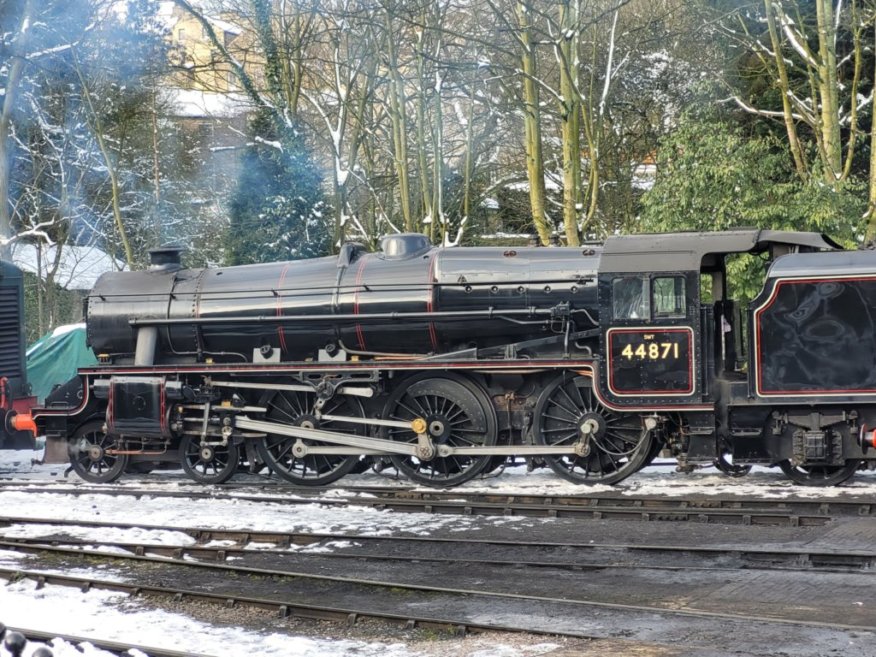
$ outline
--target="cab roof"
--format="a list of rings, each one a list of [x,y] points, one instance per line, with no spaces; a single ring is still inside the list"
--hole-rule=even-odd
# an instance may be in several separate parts
[[[696,271],[719,268],[724,255],[735,253],[748,253],[757,254],[769,251],[773,257],[789,253],[802,252],[843,250],[840,245],[825,235],[813,232],[780,231],[761,229],[741,229],[721,232],[688,232],[632,235],[610,237],[605,242],[599,267],[599,272],[625,272]]]

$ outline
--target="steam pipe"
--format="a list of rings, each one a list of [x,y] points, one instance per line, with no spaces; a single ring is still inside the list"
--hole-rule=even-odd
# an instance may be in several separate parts
[[[439,319],[499,319],[515,316],[541,316],[550,318],[558,315],[555,309],[547,309],[531,307],[526,309],[513,309],[498,311],[492,308],[484,311],[395,312],[360,314],[266,316],[245,316],[182,318],[134,318],[129,320],[129,324],[136,327],[198,324],[202,325],[219,324],[259,323],[286,324],[300,322],[334,322],[343,321],[358,322],[420,319],[424,320]],[[571,309],[569,313],[587,312]]]
[[[154,364],[156,350],[158,338],[158,327],[150,325],[138,327],[137,336],[134,366],[150,366]]]

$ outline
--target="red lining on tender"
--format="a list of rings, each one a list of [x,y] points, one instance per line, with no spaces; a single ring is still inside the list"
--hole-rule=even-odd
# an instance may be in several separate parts
[[[795,390],[773,390],[765,391],[763,385],[762,336],[760,316],[777,300],[779,287],[789,284],[848,281],[871,281],[876,280],[875,276],[861,276],[851,278],[837,277],[793,279],[780,280],[775,284],[766,304],[754,312],[755,333],[757,337],[756,367],[757,371],[756,392],[758,396],[810,396],[823,394],[840,395],[871,394],[876,393],[876,389],[817,389]]]
[[[429,289],[426,305],[426,310],[429,314],[433,312],[434,294],[433,276],[435,257],[431,257],[428,269],[427,285]],[[430,321],[429,324],[429,332],[433,351],[438,351],[438,342],[436,330],[434,322]]]
[[[356,277],[353,309],[353,313],[357,315],[359,314],[359,298],[364,269],[367,261],[366,258],[361,258]],[[363,330],[361,324],[357,323],[355,326],[357,338],[359,345],[359,349],[365,350],[365,339]]]
[[[276,317],[283,317],[282,296],[282,292],[281,292],[285,279],[286,274],[290,266],[289,264],[286,264],[281,271],[277,289]],[[288,352],[287,348],[284,331],[282,322],[280,323],[277,328],[280,345],[283,352]]]

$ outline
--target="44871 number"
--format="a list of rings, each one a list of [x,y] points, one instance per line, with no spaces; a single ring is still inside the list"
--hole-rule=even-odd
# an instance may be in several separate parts
[[[642,360],[655,360],[678,359],[680,355],[679,343],[662,342],[664,343],[651,342],[649,343],[640,343],[637,345],[629,344],[621,351],[621,355],[629,360],[637,359]]]

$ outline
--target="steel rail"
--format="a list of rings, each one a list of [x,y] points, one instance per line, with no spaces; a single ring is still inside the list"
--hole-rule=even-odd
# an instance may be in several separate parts
[[[694,553],[706,555],[734,555],[741,554],[767,558],[793,555],[800,558],[813,557],[827,561],[833,558],[846,556],[863,561],[876,558],[876,552],[863,550],[838,551],[822,549],[777,550],[770,548],[750,548],[738,549],[728,548],[724,545],[718,547],[663,544],[604,543],[563,541],[491,539],[421,536],[388,536],[361,534],[352,532],[339,533],[321,532],[263,530],[240,528],[183,527],[168,525],[106,521],[0,516],[0,531],[13,525],[38,526],[59,526],[63,528],[128,529],[176,532],[190,536],[198,544],[223,540],[242,545],[253,542],[260,543],[273,543],[279,548],[313,545],[328,541],[394,542],[404,544],[429,544],[561,549],[597,550],[627,550],[645,553]],[[46,542],[45,537],[37,537]]]
[[[112,561],[130,561],[167,565],[178,568],[197,569],[248,576],[307,580],[355,585],[386,592],[401,590],[429,594],[434,593],[483,598],[487,600],[512,600],[546,604],[561,604],[579,608],[625,611],[691,618],[747,622],[770,623],[793,627],[812,627],[853,631],[876,632],[876,617],[871,625],[852,624],[784,618],[772,616],[740,614],[691,609],[669,608],[658,606],[560,598],[545,596],[435,586],[286,571],[130,555],[43,546],[33,547],[11,544],[4,547],[30,553],[47,553],[93,559],[97,558]],[[0,568],[0,576],[7,574],[12,578],[26,577],[37,580],[37,587],[50,583],[68,582],[78,585],[85,591],[91,586],[123,592],[169,593],[177,600],[190,597],[206,600],[218,600],[230,606],[240,603],[277,608],[284,617],[292,605],[274,599],[255,598],[187,589],[179,589],[71,576],[47,572]],[[457,628],[464,626],[503,631],[532,631],[524,628],[474,624],[454,619],[441,619],[427,618],[426,622],[437,622],[442,625]],[[378,618],[400,617],[400,615],[346,609],[341,612],[348,617],[366,615]],[[587,637],[576,632],[563,630],[549,633],[558,635]],[[404,621],[419,624],[420,619],[407,617]]]
[[[444,489],[426,489],[405,484],[396,486],[358,485],[300,486],[263,477],[262,482],[231,482],[206,486],[188,479],[169,482],[177,490],[162,492],[182,495],[213,496],[241,491],[248,492],[256,491],[317,497],[328,492],[335,493],[363,494],[400,499],[431,501],[464,499],[468,501],[565,507],[593,506],[632,507],[643,509],[734,509],[796,511],[825,516],[876,516],[876,500],[864,498],[828,499],[821,497],[816,499],[796,498],[768,499],[729,496],[721,497],[715,496],[687,497],[619,495],[608,493],[558,495],[553,493],[484,491],[462,488]],[[130,492],[135,495],[149,495],[159,491],[134,487],[148,482],[123,480],[108,484],[93,484],[86,482],[55,481],[51,482],[0,481],[0,489],[17,489],[30,492],[49,492],[111,494]],[[191,493],[179,489],[193,489]],[[260,495],[257,499],[270,499]]]
[[[500,624],[480,623],[457,623],[451,620],[401,614],[389,614],[361,609],[336,607],[325,605],[300,604],[272,599],[236,596],[186,589],[133,584],[90,577],[71,576],[55,573],[0,567],[0,579],[15,581],[27,578],[36,582],[38,589],[48,585],[56,585],[79,588],[84,593],[91,589],[126,593],[134,597],[144,594],[169,597],[178,602],[188,599],[214,603],[229,607],[241,605],[262,609],[275,610],[279,619],[293,617],[339,621],[353,626],[360,618],[399,623],[410,629],[418,627],[447,630],[463,635],[469,631],[486,631],[525,632],[538,635],[556,635],[560,633],[532,630],[522,630]],[[568,636],[591,639],[602,638],[581,633],[562,633]],[[174,563],[166,560],[159,560],[163,563]]]
[[[188,651],[184,652],[140,644],[129,643],[91,637],[19,627],[6,626],[7,631],[14,631],[22,634],[30,641],[48,642],[55,638],[59,638],[74,644],[88,643],[97,648],[120,655],[129,654],[133,651],[138,651],[152,657],[211,657],[205,653]]]
[[[301,489],[292,496],[241,494],[209,490],[182,491],[118,488],[107,487],[44,488],[23,487],[28,492],[42,492],[71,495],[104,494],[116,497],[126,495],[138,497],[240,500],[252,502],[296,505],[318,503],[327,506],[360,506],[400,512],[443,514],[471,516],[500,516],[595,519],[601,520],[685,521],[725,524],[758,525],[813,526],[827,524],[833,517],[824,513],[799,511],[780,506],[750,508],[743,506],[714,508],[710,506],[697,506],[689,500],[672,500],[667,497],[635,500],[611,498],[550,498],[550,502],[544,501],[527,502],[516,499],[524,496],[500,496],[512,501],[496,501],[476,495],[469,497],[459,491],[435,497],[414,492],[392,497],[320,497],[327,489]],[[581,503],[555,503],[559,499]]]
[[[823,573],[863,573],[867,576],[876,575],[872,570],[876,564],[876,553],[852,550],[773,550],[710,548],[688,548],[681,546],[658,546],[575,544],[564,546],[586,552],[606,550],[667,556],[677,560],[681,554],[703,558],[722,558],[735,557],[746,561],[737,566],[724,566],[637,564],[619,562],[616,554],[610,562],[563,561],[534,561],[522,559],[476,558],[465,556],[404,555],[353,551],[308,553],[278,545],[276,550],[269,551],[241,546],[174,545],[162,543],[112,541],[49,537],[9,537],[0,535],[0,546],[17,545],[85,548],[95,546],[120,548],[138,556],[157,556],[175,559],[189,558],[204,559],[219,563],[231,558],[269,554],[322,559],[385,561],[405,563],[421,563],[425,562],[508,567],[520,567],[577,571],[618,569],[623,570],[639,569],[662,571],[717,571],[760,570]],[[372,539],[392,543],[395,539],[391,537],[362,537],[354,535],[334,535],[311,543],[315,545],[328,541]],[[508,547],[545,547],[551,544],[505,542]],[[455,545],[475,545],[479,544],[461,539]],[[495,541],[483,541],[484,544],[502,544]],[[167,527],[164,531],[180,531]],[[430,543],[429,539],[422,539],[421,543]]]

